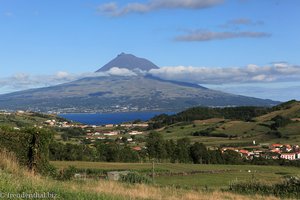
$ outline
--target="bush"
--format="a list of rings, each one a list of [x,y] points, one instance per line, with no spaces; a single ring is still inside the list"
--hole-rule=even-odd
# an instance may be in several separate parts
[[[51,168],[49,161],[49,144],[53,137],[54,133],[50,130],[46,129],[32,128],[23,128],[20,130],[15,130],[9,127],[0,127],[0,147],[6,149],[11,152],[15,154],[20,165],[28,167],[31,170],[43,174],[48,174],[48,169]]]
[[[57,177],[58,180],[71,180],[74,176],[77,171],[77,170],[74,166],[70,166],[66,169],[64,169],[60,170],[60,171]]]
[[[131,172],[126,175],[121,175],[120,180],[122,182],[130,183],[132,184],[137,184],[135,183],[143,184],[141,183],[147,184],[151,183],[150,179],[149,178],[139,174],[135,172]]]
[[[230,184],[229,190],[235,192],[245,194],[252,194],[269,195],[273,195],[277,196],[281,198],[293,198],[300,199],[300,178],[298,177],[288,177],[283,182],[273,185],[267,185],[256,181],[244,182],[237,182]]]

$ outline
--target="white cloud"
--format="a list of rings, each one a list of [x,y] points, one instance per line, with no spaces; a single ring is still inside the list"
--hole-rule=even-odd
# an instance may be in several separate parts
[[[259,75],[252,77],[252,80],[257,81],[265,81],[267,78],[267,76],[263,74],[262,74],[260,75]]]
[[[108,2],[110,3],[103,4],[98,7],[98,11],[102,14],[108,15],[111,16],[120,16],[125,15],[131,13],[145,13],[157,10],[164,9],[201,9],[218,5],[224,2],[224,0],[149,0],[148,2],[144,3],[135,2],[129,3],[126,5],[122,7],[117,4],[113,2]]]
[[[121,76],[136,76],[137,74],[132,71],[128,69],[124,68],[112,67],[114,68],[112,68],[108,71],[104,73],[107,73],[108,75]]]
[[[212,85],[202,85],[204,86],[213,89],[225,92],[242,95],[249,96],[266,99],[270,99],[280,101],[287,101],[293,99],[295,99],[300,100],[300,92],[299,94],[300,87],[300,83],[299,81],[297,82],[273,83],[262,83],[234,84]]]
[[[279,65],[275,63],[269,66],[259,66],[251,64],[245,67],[232,67],[224,68],[202,67],[185,66],[165,67],[158,69],[153,69],[149,71],[149,74],[163,79],[172,80],[195,83],[200,84],[217,84],[240,83],[270,82],[283,82],[287,81],[300,80],[300,66],[287,64]]]
[[[74,74],[62,71],[57,72],[53,75],[32,75],[24,73],[17,73],[10,77],[4,77],[0,78],[0,93],[4,93],[22,90],[33,88],[51,86],[72,81],[77,80],[82,78],[91,77],[114,76],[136,76],[136,73],[127,69],[115,67],[106,72],[92,73],[88,73]]]
[[[206,41],[217,40],[221,40],[239,38],[262,38],[269,37],[272,35],[271,34],[263,32],[253,32],[249,31],[243,32],[219,32],[209,31],[199,30],[195,30],[193,31],[189,31],[188,33],[181,35],[177,36],[175,39],[175,41],[191,42],[197,42],[195,41],[201,42]]]
[[[225,28],[237,28],[239,26],[253,26],[262,25],[265,23],[262,21],[254,21],[250,19],[246,18],[235,18],[237,19],[233,19],[228,21],[224,24],[220,25],[220,27]]]
[[[60,71],[56,73],[56,75],[58,78],[62,78],[62,79],[66,78],[70,76],[68,72],[67,72]]]

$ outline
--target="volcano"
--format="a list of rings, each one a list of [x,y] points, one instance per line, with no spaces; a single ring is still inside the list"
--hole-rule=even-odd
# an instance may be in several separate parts
[[[122,53],[114,59],[95,72],[95,76],[87,77],[74,81],[54,86],[27,90],[6,94],[0,95],[0,110],[30,110],[40,112],[107,112],[140,111],[172,111],[177,112],[192,107],[201,106],[272,106],[280,103],[275,101],[231,94],[209,89],[198,85],[189,83],[165,80],[147,74],[147,71],[159,68],[149,60],[129,54]],[[133,73],[129,76],[115,75],[98,75],[104,74],[114,68],[124,68],[128,70],[138,70],[146,72],[144,73]]]

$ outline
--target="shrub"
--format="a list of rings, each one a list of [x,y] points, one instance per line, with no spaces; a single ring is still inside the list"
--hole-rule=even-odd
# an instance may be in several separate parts
[[[269,195],[273,195],[277,196],[281,198],[293,198],[300,199],[300,178],[298,177],[288,177],[283,182],[272,185],[269,185],[261,183],[255,180],[248,182],[235,182],[231,184],[230,183],[229,190],[231,191],[244,194],[254,194]]]
[[[141,183],[147,184],[151,183],[150,179],[149,178],[139,174],[135,172],[131,172],[126,175],[121,175],[120,180],[122,182],[130,183],[132,184],[137,184],[135,183],[143,184]]]
[[[58,180],[71,180],[74,176],[77,171],[77,170],[74,166],[70,166],[66,169],[64,169],[60,170],[60,171],[57,177]]]
[[[13,152],[16,156],[20,164],[27,167],[33,171],[43,174],[47,174],[50,167],[49,160],[49,144],[53,137],[53,132],[47,129],[31,128],[24,128],[20,130],[14,130],[8,127],[0,127],[0,147],[6,149],[10,152]]]

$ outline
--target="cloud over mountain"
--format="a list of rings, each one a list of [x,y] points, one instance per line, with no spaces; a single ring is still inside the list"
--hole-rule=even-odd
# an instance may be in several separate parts
[[[148,72],[152,75],[164,79],[188,82],[202,84],[217,84],[240,83],[246,83],[269,82],[275,82],[296,81],[300,80],[300,66],[296,65],[292,65],[285,63],[275,63],[268,66],[260,66],[251,64],[245,67],[235,67],[221,68],[203,67],[181,66],[169,67],[165,67],[158,69],[153,69]]]
[[[76,74],[60,71],[55,74],[51,75],[32,75],[24,73],[19,73],[12,75],[14,76],[0,78],[0,90],[6,92],[10,92],[18,90],[22,90],[32,88],[51,86],[59,84],[77,80],[83,78],[91,77],[112,76],[137,76],[136,72],[123,68],[114,67],[109,70],[105,72],[91,73],[86,73]]]
[[[148,72],[142,71],[131,70],[123,68],[113,67],[108,71],[104,72],[75,74],[61,71],[53,75],[31,75],[23,73],[19,73],[9,77],[0,78],[0,88],[3,94],[4,93],[39,87],[51,86],[84,78],[103,76],[136,76],[149,73],[148,74],[162,79],[192,83],[207,85],[213,85],[208,87],[217,89],[223,85],[226,86],[225,91],[236,92],[230,84],[240,85],[243,84],[248,84],[243,88],[253,88],[252,84],[262,83],[279,83],[295,81],[294,82],[300,81],[300,66],[288,64],[288,63],[281,62],[279,63],[273,63],[267,66],[260,66],[251,64],[245,67],[229,67],[225,68],[205,67],[182,66],[168,67],[164,67],[157,69],[153,69]],[[276,94],[274,91],[274,96],[279,94],[276,89]],[[237,93],[246,94],[242,91]]]
[[[224,0],[149,0],[148,2],[144,3],[135,2],[129,3],[123,7],[118,5],[117,3],[111,2],[100,5],[98,8],[99,13],[106,15],[113,16],[120,16],[125,15],[131,13],[145,13],[157,10],[164,9],[201,9],[218,5],[224,2]]]

